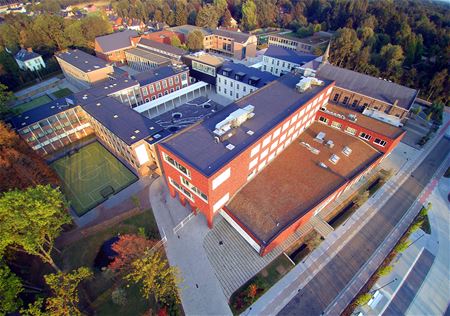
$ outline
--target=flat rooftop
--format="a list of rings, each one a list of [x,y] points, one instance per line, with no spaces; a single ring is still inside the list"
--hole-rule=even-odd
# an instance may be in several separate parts
[[[66,62],[79,69],[84,72],[89,72],[101,69],[110,66],[106,61],[77,49],[70,49],[65,52],[57,53],[55,56]]]
[[[348,118],[350,114],[351,114],[356,116],[357,120],[355,124],[365,127],[367,129],[380,134],[388,137],[394,139],[402,134],[404,130],[387,123],[371,118],[361,113],[342,106],[336,105],[330,102],[326,106],[326,110],[331,111],[327,113],[331,114],[330,112],[345,116],[345,119],[354,122]]]
[[[224,59],[220,57],[206,53],[193,53],[195,54],[186,55],[185,58],[188,58],[192,60],[198,61],[198,62],[217,67],[218,66],[222,65],[224,63]]]
[[[189,69],[180,65],[176,66],[173,66],[163,66],[159,67],[133,75],[132,78],[138,81],[142,87],[147,85],[183,72]]]
[[[127,49],[126,54],[129,54],[137,56],[154,62],[159,64],[166,63],[170,63],[170,59],[161,55],[147,50],[142,48],[132,48],[128,50]]]
[[[294,88],[301,78],[292,74],[288,74],[239,100],[229,105],[209,118],[188,128],[174,136],[162,142],[161,145],[174,153],[206,176],[210,176],[216,172],[244,150],[268,133],[274,127],[299,108],[306,106],[311,99],[331,85],[331,81],[325,81],[323,86],[313,86],[302,94]],[[229,114],[248,105],[254,105],[254,117],[244,122],[226,142],[215,142],[213,132],[217,123],[226,119]],[[231,143],[234,147],[231,151],[225,147]],[[254,131],[252,135],[247,134],[248,130]]]
[[[264,54],[264,56],[275,58],[286,61],[301,65],[312,61],[317,58],[317,56],[300,52],[294,50],[272,45],[271,47],[270,45]]]
[[[365,169],[382,154],[377,150],[358,138],[346,134],[338,130],[315,122],[295,140],[260,173],[232,198],[227,207],[260,241],[268,243],[278,234],[297,220],[305,215],[313,208],[331,195],[337,189]],[[320,131],[326,133],[325,142],[321,144],[313,140]],[[319,150],[320,154],[314,154],[299,143],[304,142]],[[329,161],[332,154],[339,156],[340,160],[335,165]],[[346,145],[353,151],[348,157],[341,152]],[[332,140],[335,145],[332,149],[324,144],[327,140]],[[320,162],[324,163],[328,168],[319,167]]]
[[[273,81],[278,79],[278,77],[266,71],[263,71],[253,67],[249,67],[243,64],[239,63],[230,62],[226,62],[218,69],[217,73],[221,75],[229,78],[255,87],[260,88],[264,86]]]
[[[332,34],[325,32],[318,32],[313,34],[313,35],[305,37],[299,37],[296,33],[292,32],[290,33],[281,34],[277,34],[274,36],[295,40],[302,43],[313,45],[317,45],[326,43],[331,39],[332,35]]]

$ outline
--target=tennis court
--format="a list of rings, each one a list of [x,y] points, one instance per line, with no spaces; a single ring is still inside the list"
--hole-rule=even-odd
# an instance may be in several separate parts
[[[98,142],[94,142],[78,150],[71,151],[69,154],[57,160],[51,164],[62,180],[66,196],[77,215],[81,216],[97,205],[104,201],[110,196],[118,192],[138,179],[133,173]]]
[[[50,97],[46,95],[43,95],[30,101],[16,106],[15,109],[22,113],[26,111],[30,110],[44,104],[48,103],[52,101]]]

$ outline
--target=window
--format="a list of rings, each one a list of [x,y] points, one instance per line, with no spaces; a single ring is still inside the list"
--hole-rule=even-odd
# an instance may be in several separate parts
[[[169,176],[169,181],[172,185],[173,186],[180,192],[188,198],[189,200],[194,201],[192,194],[187,190],[176,182],[171,178]]]
[[[359,101],[358,100],[354,100],[352,104],[352,107],[356,107],[358,105]]]
[[[265,150],[261,153],[260,158],[261,160],[265,158],[268,154],[268,149]]]
[[[347,104],[349,98],[348,97],[344,97],[343,103],[344,105]]]
[[[345,132],[350,134],[352,135],[356,135],[356,131],[357,133],[356,129],[355,129],[351,127],[347,127],[345,130]]]
[[[150,85],[149,88],[150,93],[154,93],[155,92],[154,87],[153,85]]]
[[[236,99],[239,99],[239,95],[240,94],[236,93]]]
[[[169,78],[169,85],[172,86],[173,84],[173,78]]]
[[[331,127],[338,128],[336,129],[341,129],[342,125],[341,123],[334,121],[331,123]]]
[[[188,180],[183,177],[181,177],[180,176],[182,184],[189,188],[192,192],[198,196],[206,202],[208,202],[208,198],[207,195],[200,190],[195,186],[188,181]]]
[[[339,98],[339,94],[335,94],[333,100],[333,101],[337,102]]]
[[[384,147],[387,143],[387,142],[378,138],[377,137],[374,141],[374,143],[382,147]]]
[[[179,77],[177,76],[175,76],[175,84],[178,84],[179,82]]]
[[[321,122],[327,124],[329,120],[327,118],[320,116],[319,118],[319,122]]]
[[[142,90],[142,91],[144,95],[148,94],[148,92],[147,87],[143,87]]]
[[[281,133],[281,129],[279,127],[273,134],[273,139],[277,138],[280,134]]]
[[[178,170],[184,174],[189,178],[191,178],[191,176],[190,172],[187,168],[180,164],[168,155],[167,154],[163,152],[163,156],[164,160]]]
[[[244,84],[243,88],[243,92],[246,92],[246,86]]]
[[[157,84],[156,82],[156,90],[159,91],[161,90],[161,85],[159,81]]]
[[[164,95],[167,95],[168,93],[168,91],[166,89],[164,92]]]
[[[249,166],[249,170],[256,166],[258,162],[258,157],[256,158],[250,162]]]
[[[367,134],[363,132],[359,134],[359,136],[364,139],[366,140],[370,140],[371,139],[371,135]]]
[[[163,88],[167,88],[167,81],[165,80],[163,80],[162,83]]]
[[[233,87],[233,83],[234,82],[230,81],[230,87]]]
[[[262,146],[263,148],[267,146],[270,142],[271,140],[271,136],[269,136],[263,141]]]

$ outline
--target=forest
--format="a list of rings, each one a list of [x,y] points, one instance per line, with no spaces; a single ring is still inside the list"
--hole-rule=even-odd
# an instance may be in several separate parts
[[[236,20],[242,30],[250,32],[261,28],[272,27],[286,28],[295,31],[300,38],[319,30],[333,32],[335,36],[332,42],[331,62],[339,66],[397,82],[420,90],[420,96],[427,100],[448,103],[448,70],[450,50],[450,5],[442,2],[401,0],[397,1],[389,0],[374,1],[362,0],[300,0],[296,1],[284,0],[215,0],[211,1],[193,0],[112,0],[111,6],[116,15],[125,18],[135,18],[145,21],[165,22],[169,26],[189,24],[205,27],[229,26],[232,17]],[[76,6],[79,0],[45,0],[36,5],[30,5],[32,9],[39,13],[33,17],[22,15],[6,16],[5,21],[0,27],[0,82],[12,87],[25,80],[26,74],[16,75],[19,71],[4,48],[14,52],[21,46],[31,47],[45,56],[51,56],[54,51],[70,47],[77,47],[92,50],[94,38],[112,31],[106,16],[100,14],[87,16],[79,20],[64,19],[57,14],[60,9],[68,5]]]

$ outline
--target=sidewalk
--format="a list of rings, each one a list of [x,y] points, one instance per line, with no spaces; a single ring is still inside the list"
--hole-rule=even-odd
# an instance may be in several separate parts
[[[149,192],[149,197],[161,236],[166,235],[167,239],[165,246],[166,252],[171,266],[177,266],[180,270],[183,281],[180,286],[181,290],[180,293],[185,315],[231,315],[231,311],[229,307],[221,286],[209,261],[206,253],[203,247],[203,241],[209,230],[205,218],[201,215],[193,217],[184,227],[175,234],[173,232],[173,228],[187,216],[191,212],[181,205],[177,199],[171,198],[169,194],[163,179],[159,177],[151,186]]]

